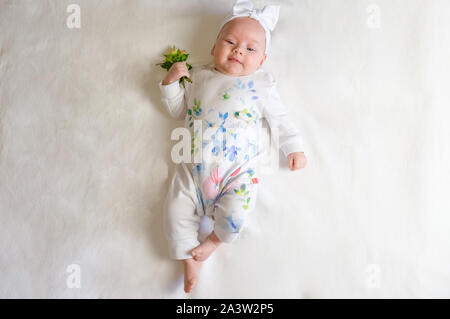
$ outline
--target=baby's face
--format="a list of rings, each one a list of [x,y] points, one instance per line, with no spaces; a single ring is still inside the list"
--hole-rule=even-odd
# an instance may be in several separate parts
[[[240,17],[232,20],[223,26],[211,51],[212,56],[214,56],[214,63],[216,70],[228,75],[235,76],[242,76],[251,74],[261,67],[266,59],[265,48],[266,42],[264,29],[257,20],[247,17]]]

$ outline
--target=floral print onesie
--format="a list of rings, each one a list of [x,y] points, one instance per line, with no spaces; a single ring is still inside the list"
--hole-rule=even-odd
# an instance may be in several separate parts
[[[282,104],[276,89],[276,83],[270,74],[260,69],[250,75],[237,77],[224,74],[216,70],[212,63],[204,66],[194,67],[190,72],[192,83],[186,83],[186,88],[181,87],[177,81],[168,85],[159,84],[164,105],[171,116],[179,120],[183,119],[191,135],[190,162],[177,164],[164,205],[164,232],[169,242],[170,256],[175,259],[191,258],[190,251],[199,245],[197,237],[201,216],[206,215],[214,219],[214,231],[219,239],[224,242],[232,242],[243,228],[247,216],[254,208],[257,195],[257,187],[260,180],[258,173],[258,159],[265,150],[261,138],[262,118],[266,119],[271,129],[278,128],[279,146],[286,156],[293,152],[303,152],[303,144],[299,131],[288,118],[286,107]]]

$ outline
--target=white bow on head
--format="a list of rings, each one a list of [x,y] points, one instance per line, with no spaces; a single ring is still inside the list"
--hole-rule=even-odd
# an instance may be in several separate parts
[[[268,53],[270,42],[270,32],[273,31],[278,21],[279,15],[280,6],[274,5],[269,5],[265,6],[262,10],[259,9],[255,9],[253,3],[249,0],[236,0],[236,1],[233,7],[233,11],[231,15],[227,16],[220,26],[219,31],[228,22],[235,18],[240,17],[248,17],[252,18],[256,20],[261,24],[265,31],[266,39],[266,48],[265,53]]]

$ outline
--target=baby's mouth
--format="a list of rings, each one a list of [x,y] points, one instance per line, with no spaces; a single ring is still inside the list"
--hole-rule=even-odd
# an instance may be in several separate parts
[[[234,62],[238,62],[236,63],[243,64],[238,60],[233,58],[229,58],[228,60]]]

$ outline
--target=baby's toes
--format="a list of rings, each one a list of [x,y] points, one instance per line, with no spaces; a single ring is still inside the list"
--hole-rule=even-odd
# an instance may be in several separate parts
[[[195,252],[193,256],[193,259],[197,261],[202,261],[204,260],[203,255],[202,253],[196,252]]]
[[[204,261],[204,253],[202,248],[198,247],[191,252],[191,256],[192,255],[194,260],[199,261]]]
[[[186,293],[190,293],[196,284],[197,282],[197,278],[188,278],[185,283],[185,289],[184,289]]]

